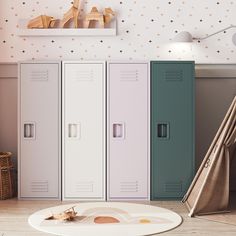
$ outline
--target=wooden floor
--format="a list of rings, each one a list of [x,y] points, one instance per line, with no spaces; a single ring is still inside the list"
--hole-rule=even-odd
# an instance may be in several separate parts
[[[69,204],[70,202],[48,201],[19,201],[15,199],[11,200],[0,201],[0,236],[45,236],[49,235],[35,230],[28,225],[27,220],[28,216],[34,212],[41,209],[62,204]],[[205,235],[210,236],[221,236],[236,235],[236,226],[229,225],[218,223],[213,222],[195,218],[188,218],[186,208],[180,202],[166,201],[158,202],[153,202],[149,203],[160,207],[164,207],[174,211],[178,213],[183,217],[183,221],[182,225],[171,231],[161,234],[164,235],[174,235],[179,236],[184,235],[184,236],[188,235],[201,236]]]

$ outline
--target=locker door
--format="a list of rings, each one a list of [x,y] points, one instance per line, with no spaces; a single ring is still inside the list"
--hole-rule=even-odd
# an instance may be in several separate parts
[[[192,179],[194,163],[194,62],[152,62],[151,66],[152,74],[152,131],[152,199],[165,198],[182,198],[184,194],[187,190]]]
[[[60,198],[60,133],[60,91],[61,87],[60,82],[61,77],[60,72],[61,68],[60,63],[21,63],[20,66],[19,101],[19,108],[20,112],[19,119],[19,152],[20,156],[19,167],[19,198],[51,198],[56,199]]]
[[[63,93],[63,98],[64,102],[63,109],[63,136],[64,140],[63,153],[63,169],[64,173],[63,188],[64,199],[70,199],[101,200],[105,199],[105,118],[105,64],[102,62],[90,63],[64,62]]]
[[[108,174],[108,199],[148,199],[149,191],[149,156],[148,152],[149,140],[149,130],[148,125],[149,121],[148,76],[148,63],[109,63],[108,74],[108,121]]]

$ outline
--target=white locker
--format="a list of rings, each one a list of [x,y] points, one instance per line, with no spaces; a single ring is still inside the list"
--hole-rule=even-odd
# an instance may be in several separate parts
[[[63,200],[105,200],[105,93],[105,62],[87,62],[65,61],[63,64],[63,119],[63,173]]]
[[[149,200],[149,173],[149,124],[149,63],[135,62],[130,63],[118,62],[111,62],[107,64],[107,152],[107,196],[108,200],[127,200],[131,199],[138,200]]]
[[[18,179],[18,197],[21,199],[61,199],[61,125],[61,62],[19,62],[18,105],[18,168],[19,172]]]

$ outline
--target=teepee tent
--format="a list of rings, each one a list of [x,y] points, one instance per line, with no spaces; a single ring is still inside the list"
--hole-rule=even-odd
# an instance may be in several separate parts
[[[236,97],[235,97],[219,129],[203,161],[194,179],[182,201],[185,202],[190,212],[188,216],[200,215],[204,215],[229,211],[229,193],[230,165],[232,160],[235,155],[236,143]]]

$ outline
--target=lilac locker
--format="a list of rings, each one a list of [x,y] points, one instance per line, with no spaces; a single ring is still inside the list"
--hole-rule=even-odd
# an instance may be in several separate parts
[[[143,62],[132,63],[114,62],[109,62],[107,67],[108,71],[107,100],[107,176],[107,200],[123,200],[128,199],[145,200],[149,200],[149,63]]]

